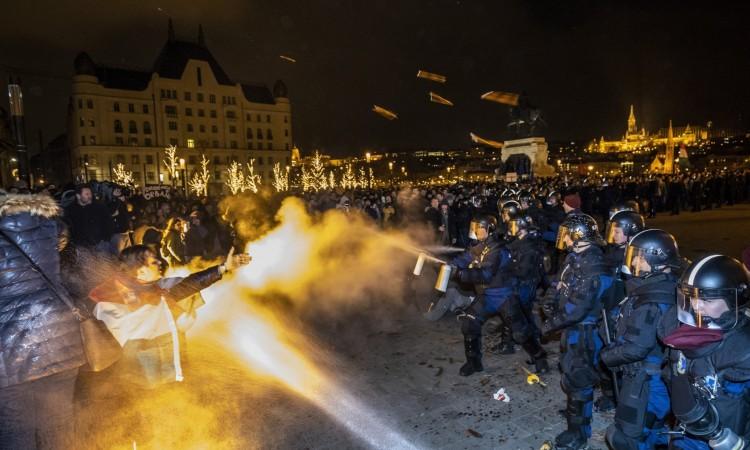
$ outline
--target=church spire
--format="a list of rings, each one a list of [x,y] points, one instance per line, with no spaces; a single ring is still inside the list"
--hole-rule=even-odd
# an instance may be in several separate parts
[[[630,106],[630,112],[628,120],[628,133],[631,134],[637,133],[636,120],[634,112],[634,108],[632,104]]]
[[[202,26],[202,24],[199,24],[198,31],[198,45],[202,46],[200,47],[205,47],[205,41],[204,34]]]
[[[666,150],[665,154],[664,173],[670,174],[674,173],[674,136],[673,131],[672,122],[670,119],[667,137]]]
[[[171,18],[169,18],[168,21],[168,41],[170,42],[174,42],[175,40],[175,35],[173,23]]]

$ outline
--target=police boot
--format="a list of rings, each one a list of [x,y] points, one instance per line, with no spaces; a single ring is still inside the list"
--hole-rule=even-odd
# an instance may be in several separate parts
[[[583,426],[590,424],[590,419],[584,417],[584,407],[585,403],[582,401],[569,399],[566,410],[567,430],[559,434],[555,439],[556,448],[559,450],[579,450],[587,448],[587,443],[588,439]]]
[[[511,354],[515,354],[515,349],[514,342],[512,336],[512,331],[510,325],[503,322],[503,323],[500,329],[500,341],[497,347],[497,353],[505,355]]]
[[[465,353],[467,361],[460,369],[458,373],[462,376],[469,376],[476,372],[480,372],[483,371],[481,348],[481,341],[479,337],[474,337],[464,336]]]
[[[549,372],[549,366],[547,360],[547,354],[536,338],[528,338],[522,345],[523,348],[530,357],[530,359],[526,362],[535,366],[535,373],[542,374]]]
[[[595,410],[599,412],[604,412],[614,410],[616,407],[616,401],[614,391],[614,382],[612,378],[610,378],[618,375],[615,373],[605,373],[600,374],[600,381],[601,395],[594,403]]]

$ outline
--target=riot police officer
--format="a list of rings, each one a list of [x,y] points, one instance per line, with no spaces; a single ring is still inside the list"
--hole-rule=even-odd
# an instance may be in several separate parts
[[[559,301],[557,313],[543,324],[542,334],[564,329],[564,353],[561,358],[561,386],[567,397],[566,419],[568,429],[556,437],[556,447],[574,450],[584,448],[591,433],[591,422],[593,403],[593,388],[599,379],[596,367],[602,342],[597,332],[597,322],[601,307],[601,297],[613,281],[604,263],[602,247],[604,243],[600,235],[596,221],[587,214],[569,215],[558,230],[557,248],[565,249],[569,252],[562,266],[555,288],[548,290],[546,302]]]
[[[501,198],[498,202],[498,209],[501,222],[498,227],[497,234],[507,239],[509,222],[520,214],[520,205],[517,201],[510,199],[511,200]],[[500,339],[495,350],[500,354],[511,354],[515,353],[515,349],[512,328],[512,324],[506,322],[501,317],[499,329]]]
[[[612,269],[622,267],[625,254],[625,249],[630,238],[631,238],[645,229],[645,221],[643,216],[634,211],[628,210],[623,210],[617,212],[611,216],[607,225],[605,238],[607,245],[605,256],[605,260]]]
[[[528,325],[525,321],[517,300],[514,300],[515,292],[515,279],[512,272],[511,252],[496,238],[495,231],[497,224],[494,217],[485,215],[472,219],[470,237],[477,240],[478,244],[468,251],[454,259],[451,263],[455,268],[452,272],[460,282],[473,284],[478,295],[473,303],[457,316],[461,324],[467,361],[460,369],[459,374],[465,377],[483,370],[481,348],[482,326],[491,315],[500,314],[505,323],[518,324],[517,330],[513,330],[514,337],[529,354],[532,358],[540,360],[539,366],[543,368],[545,354],[540,345],[535,341]]]
[[[509,262],[509,255],[507,250],[503,251],[500,241],[496,237],[497,220],[491,215],[478,215],[473,217],[470,224],[469,237],[473,243],[465,252],[457,256],[451,262],[452,267],[451,277],[460,283],[473,285],[476,296],[474,302],[458,315],[464,337],[464,346],[466,358],[466,362],[459,370],[460,375],[467,376],[483,370],[482,359],[481,328],[484,320],[478,317],[484,309],[484,297],[487,285],[491,282],[500,264]]]
[[[626,282],[627,297],[620,305],[616,326],[615,341],[602,350],[601,359],[610,368],[623,374],[615,418],[615,423],[607,429],[607,439],[612,448],[626,450],[637,450],[652,449],[657,443],[666,444],[665,434],[661,432],[664,427],[664,419],[669,410],[669,397],[666,386],[661,377],[661,370],[665,357],[665,349],[657,339],[657,329],[661,316],[676,304],[676,293],[677,277],[674,272],[680,268],[680,258],[677,244],[674,237],[662,230],[650,229],[636,234],[628,244],[624,264],[632,275]]]
[[[672,440],[672,447],[682,449],[748,449],[750,444],[750,318],[747,314],[750,297],[748,275],[737,260],[723,255],[710,255],[694,261],[681,276],[678,286],[677,313],[663,316],[660,326],[660,335],[670,348],[670,375],[672,410],[684,435]]]
[[[615,332],[613,325],[618,314],[618,305],[625,297],[625,280],[626,274],[620,273],[623,265],[626,247],[629,239],[645,229],[645,221],[641,215],[631,210],[621,210],[611,216],[606,228],[605,237],[607,244],[605,251],[605,262],[613,276],[613,284],[603,297],[603,305],[606,315],[601,318],[608,321],[607,326],[600,326],[600,332],[606,343],[614,338],[613,334],[606,338],[603,334],[607,330],[611,333]],[[612,410],[616,405],[613,376],[608,369],[603,368],[600,372],[600,387],[603,395],[595,402],[596,409],[600,411]]]
[[[544,253],[544,246],[539,231],[534,227],[532,219],[526,215],[512,218],[508,223],[509,242],[507,246],[511,253],[513,274],[516,278],[517,294],[517,299],[524,321],[510,324],[515,340],[519,340],[518,333],[531,333],[531,336],[520,337],[523,339],[534,339],[526,346],[536,346],[530,352],[532,357],[530,362],[534,364],[536,372],[545,373],[548,369],[545,351],[537,344],[539,337],[539,331],[535,324],[535,320],[533,312],[536,293],[545,274],[543,263]]]

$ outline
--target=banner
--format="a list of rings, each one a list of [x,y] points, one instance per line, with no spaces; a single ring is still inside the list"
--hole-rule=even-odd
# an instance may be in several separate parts
[[[170,199],[171,195],[171,189],[169,186],[157,185],[146,185],[143,189],[143,197],[148,200],[155,198],[161,198]]]

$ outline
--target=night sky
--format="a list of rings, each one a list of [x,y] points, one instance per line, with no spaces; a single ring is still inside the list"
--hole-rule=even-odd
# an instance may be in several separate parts
[[[35,151],[40,128],[45,142],[65,131],[66,108],[75,54],[85,49],[96,63],[149,70],[166,39],[167,18],[173,18],[178,39],[196,40],[198,24],[202,22],[208,47],[234,81],[265,81],[270,87],[278,77],[288,84],[293,110],[294,140],[306,153],[315,148],[338,155],[361,153],[366,149],[410,149],[468,147],[470,130],[489,139],[506,139],[507,107],[478,99],[486,90],[527,91],[532,102],[541,108],[549,125],[544,134],[550,140],[620,137],[624,132],[629,105],[634,103],[639,124],[652,131],[665,126],[671,117],[676,125],[714,123],[714,127],[747,128],[750,112],[750,8],[746,2],[627,1],[442,1],[278,0],[104,1],[15,1],[12,8],[4,8],[0,29],[0,73],[5,81],[10,70],[24,79],[29,139]],[[449,78],[445,85],[415,78],[418,68],[439,73]],[[369,110],[374,103],[396,111],[400,119],[389,122]],[[427,94],[431,89],[456,103],[452,108],[428,102]],[[296,58],[296,65],[280,60],[281,54]],[[7,109],[7,97],[0,104]]]

